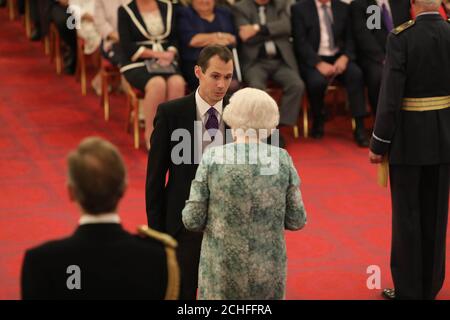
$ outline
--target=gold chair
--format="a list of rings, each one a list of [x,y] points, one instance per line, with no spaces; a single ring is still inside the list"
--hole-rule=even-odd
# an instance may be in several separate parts
[[[280,103],[283,93],[282,88],[274,82],[273,81],[269,81],[266,89],[267,93],[272,96],[277,103]],[[292,126],[294,138],[298,138],[299,134],[299,130],[297,125],[293,125],[295,126]]]
[[[56,71],[57,74],[60,75],[62,71],[62,65],[61,40],[60,35],[58,30],[55,24],[54,23],[50,23],[49,32],[49,52],[51,61],[55,61]]]
[[[115,78],[119,78],[121,75],[119,68],[113,65],[105,58],[101,58],[101,65],[100,69],[101,75],[102,86],[101,103],[103,107],[104,111],[104,115],[105,121],[109,121],[110,105],[109,90],[111,79]]]
[[[327,87],[326,94],[333,94],[333,107],[336,111],[338,108],[339,95],[343,92],[346,93],[345,89],[342,85],[335,81],[334,81]],[[303,134],[306,139],[309,135],[309,113],[308,115],[309,103],[307,94],[305,91],[301,105],[303,116]],[[354,131],[356,126],[355,120],[352,116],[351,123],[352,127],[352,131]],[[345,99],[345,109],[348,110],[349,106],[347,96]]]
[[[128,115],[127,124],[126,128],[127,132],[130,132],[130,128],[131,124],[133,125],[134,145],[135,149],[139,149],[140,144],[139,129],[139,100],[145,99],[145,93],[133,87],[124,79],[123,83],[124,83],[127,99]]]
[[[100,53],[98,49],[93,53],[89,55],[84,54],[85,48],[85,40],[77,35],[77,58],[76,71],[75,75],[78,82],[79,80],[81,84],[81,92],[84,97],[87,93],[87,58],[91,58],[93,60],[93,64],[98,71],[100,64]]]
[[[19,15],[18,10],[18,5],[16,0],[7,0],[7,4],[9,15],[9,17],[11,21],[15,20],[18,15]]]

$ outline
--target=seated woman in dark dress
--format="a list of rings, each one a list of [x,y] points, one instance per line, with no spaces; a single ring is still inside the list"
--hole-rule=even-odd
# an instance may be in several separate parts
[[[194,68],[196,64],[197,58],[202,48],[212,44],[226,45],[232,47],[236,45],[236,32],[231,11],[224,7],[216,6],[215,0],[189,0],[183,2],[187,5],[179,8],[177,16],[177,30],[180,46],[181,68],[183,75],[186,80],[191,91],[195,90],[198,85],[198,80],[194,74]]]
[[[150,145],[150,137],[153,130],[153,122],[158,105],[164,101],[176,99],[183,96],[185,92],[185,82],[180,74],[160,75],[148,72],[145,61],[155,59],[161,67],[165,67],[176,64],[177,52],[174,25],[174,9],[172,3],[168,1],[146,0],[133,0],[129,4],[121,6],[118,12],[118,22],[120,43],[124,55],[121,71],[129,83],[134,87],[146,93],[143,104],[145,117],[145,140],[148,149]]]

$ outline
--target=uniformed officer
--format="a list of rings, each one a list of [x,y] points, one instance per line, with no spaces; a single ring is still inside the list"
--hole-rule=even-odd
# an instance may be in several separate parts
[[[383,295],[388,299],[434,299],[442,287],[445,273],[445,249],[449,194],[450,130],[450,21],[443,20],[438,11],[442,0],[411,0],[417,16],[415,21],[410,21],[396,28],[388,37],[387,54],[374,131],[371,141],[369,158],[372,163],[381,163],[385,158],[389,163],[392,206],[392,229],[391,270],[395,289],[383,289]]]
[[[121,156],[116,148],[108,142],[99,138],[87,138],[68,156],[68,189],[70,197],[77,205],[81,212],[79,225],[74,234],[64,239],[49,242],[31,249],[26,252],[22,270],[22,299],[90,299],[178,299],[180,279],[176,255],[177,242],[168,235],[152,230],[145,226],[140,228],[138,236],[130,234],[122,228],[116,209],[126,187],[126,170]]]

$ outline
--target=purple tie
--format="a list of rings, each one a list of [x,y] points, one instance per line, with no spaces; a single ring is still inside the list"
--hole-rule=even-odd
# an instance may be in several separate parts
[[[216,110],[212,107],[207,111],[208,115],[208,118],[205,125],[205,128],[208,132],[212,140],[213,142],[217,131],[219,128],[219,124],[218,119],[216,114]]]
[[[389,33],[393,28],[394,30],[394,27],[391,15],[390,14],[385,3],[383,3],[382,6],[382,14],[385,26]]]

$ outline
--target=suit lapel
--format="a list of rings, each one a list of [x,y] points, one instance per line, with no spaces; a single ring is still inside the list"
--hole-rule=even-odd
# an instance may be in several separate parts
[[[157,4],[159,8],[160,14],[161,15],[164,27],[164,33],[166,33],[167,29],[171,27],[167,25],[167,13],[168,11],[167,4],[160,1],[157,1]]]
[[[186,105],[182,107],[183,112],[178,113],[179,118],[177,128],[186,129],[189,133],[190,140],[191,158],[192,163],[197,163],[195,157],[195,147],[194,149],[196,139],[199,139],[196,135],[195,126],[195,122],[197,119],[197,113],[195,95],[195,91],[189,95],[185,97],[185,103]],[[201,144],[200,147],[201,150]]]
[[[147,29],[147,27],[141,15],[137,5],[136,1],[132,1],[132,2],[128,4],[129,7],[132,11],[137,20],[137,21],[146,32],[147,33],[146,37],[148,37],[149,32]]]
[[[336,1],[332,0],[331,3],[331,8],[333,16],[333,24],[332,26],[334,39],[337,46],[336,40],[337,42],[337,30],[340,30],[340,24],[343,20],[341,16],[340,5],[339,7],[336,3]]]
[[[404,22],[402,19],[403,18],[400,14],[402,8],[399,6],[404,5],[398,1],[394,1],[390,0],[389,3],[391,10],[392,19],[394,24],[394,27],[399,25]]]
[[[315,38],[316,36],[317,50],[319,49],[321,38],[321,33],[319,15],[318,10],[315,3],[315,0],[310,0],[308,4],[309,6],[310,17],[309,15],[313,28],[317,28]]]
[[[276,4],[273,2],[275,1],[270,1],[267,5],[266,16],[266,20],[269,21],[275,21],[277,20],[276,11]]]

